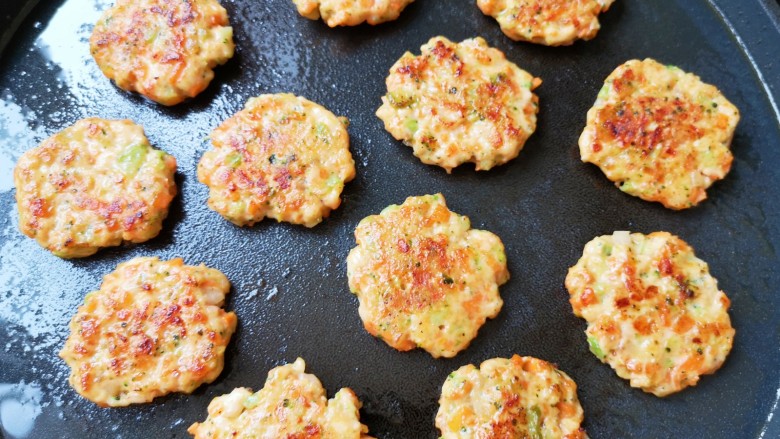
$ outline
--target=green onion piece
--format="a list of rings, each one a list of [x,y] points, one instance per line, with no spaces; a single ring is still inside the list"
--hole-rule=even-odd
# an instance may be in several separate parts
[[[588,341],[590,351],[600,359],[602,359],[606,356],[599,345],[597,340],[594,338],[590,336],[587,337],[587,343]]]
[[[323,122],[322,124],[321,122],[316,124],[316,132],[318,136],[323,137],[330,135],[330,131],[328,127]]]
[[[155,31],[151,33],[149,37],[147,37],[146,42],[148,44],[150,44],[154,42],[157,38],[159,34],[159,32],[160,31],[156,30]]]
[[[402,108],[407,107],[413,103],[414,101],[413,97],[404,93],[400,92],[391,92],[387,94],[388,101],[394,108]]]
[[[236,152],[232,152],[226,156],[225,160],[225,164],[230,167],[235,168],[241,164],[243,160],[242,156],[240,153]]]
[[[417,120],[413,119],[409,118],[411,119],[406,119],[404,125],[407,129],[409,131],[413,134],[418,130],[418,124]]]
[[[141,167],[146,155],[150,148],[149,145],[143,144],[136,144],[125,149],[125,150],[119,158],[119,164],[124,174],[130,176],[135,175]]]
[[[343,183],[340,177],[336,174],[332,174],[327,180],[326,182],[326,186],[331,189],[334,188],[339,187],[343,187]]]
[[[499,73],[491,76],[490,80],[492,85],[496,85],[501,82],[505,80],[506,76],[503,72]]]
[[[610,85],[612,84],[606,83],[605,83],[598,93],[598,98],[604,99],[605,98],[609,95]]]
[[[527,412],[528,430],[529,434],[532,439],[543,439],[541,425],[541,411],[538,406],[534,406]]]
[[[632,182],[628,181],[623,181],[618,187],[621,191],[626,192],[630,192],[635,190],[636,188]]]
[[[327,125],[323,123],[316,123],[316,134],[318,138],[322,140],[326,144],[330,143],[331,132]]]

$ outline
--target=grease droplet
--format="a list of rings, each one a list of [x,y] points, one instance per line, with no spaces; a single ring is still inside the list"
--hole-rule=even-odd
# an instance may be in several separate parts
[[[41,405],[42,393],[39,386],[32,384],[29,385],[23,382],[15,384],[7,383],[0,383],[0,426],[2,426],[2,432],[12,438],[16,438],[20,439],[28,437],[34,426],[36,418],[40,415],[42,410]]]

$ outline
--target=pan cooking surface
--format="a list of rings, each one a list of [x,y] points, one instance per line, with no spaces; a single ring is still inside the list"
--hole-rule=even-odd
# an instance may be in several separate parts
[[[298,16],[289,0],[223,0],[234,28],[237,55],[217,71],[215,82],[195,100],[167,109],[113,87],[90,58],[86,39],[107,0],[42,1],[31,10],[0,57],[0,255],[0,420],[6,437],[185,437],[188,425],[205,418],[208,401],[241,385],[260,389],[270,368],[302,357],[332,395],[341,387],[352,387],[364,404],[360,417],[374,435],[386,438],[435,438],[434,418],[441,385],[448,374],[462,365],[518,353],[554,362],[577,382],[587,430],[592,437],[777,437],[779,426],[775,416],[780,378],[780,306],[777,244],[780,236],[780,131],[777,115],[746,50],[716,8],[704,2],[619,0],[602,18],[602,29],[596,39],[557,49],[510,41],[471,1],[416,1],[396,21],[378,26],[334,29]],[[634,389],[588,351],[584,334],[585,322],[573,316],[562,280],[588,240],[617,230],[674,232],[692,245],[732,300],[731,317],[737,332],[733,351],[722,369],[693,387],[663,400]],[[206,263],[225,272],[234,285],[226,307],[238,313],[239,328],[227,351],[225,370],[217,380],[189,395],[172,394],[148,404],[121,409],[100,409],[77,395],[67,384],[68,369],[57,356],[67,334],[67,323],[86,293],[99,287],[102,276],[131,257],[152,255],[167,259],[181,255],[190,264]],[[359,220],[409,196],[443,192],[452,211],[470,216],[474,227],[492,231],[504,240],[512,279],[500,290],[505,303],[499,316],[486,324],[469,348],[452,359],[434,359],[422,351],[399,353],[365,333],[347,284],[345,257],[354,244],[353,231]],[[18,232],[10,171],[20,154],[59,130],[87,116],[131,119],[143,125],[152,144],[177,157],[179,193],[160,236],[144,244],[103,250],[91,258],[69,261],[58,259]],[[579,161],[577,139],[604,78],[623,61],[648,57],[683,68],[716,85],[743,113],[732,146],[736,161],[729,176],[709,189],[710,198],[697,208],[677,213],[619,192],[596,167]],[[490,171],[475,173],[473,165],[462,166],[449,175],[412,157],[411,149],[392,139],[375,116],[388,68],[407,50],[419,53],[419,46],[437,34],[459,41],[479,34],[524,69],[541,78],[539,127],[517,159]],[[208,146],[206,135],[254,95],[287,91],[309,98],[350,119],[351,149],[357,165],[357,178],[346,186],[341,207],[313,230],[266,220],[252,228],[236,228],[206,207],[207,188],[196,181],[196,163]],[[758,59],[780,59],[780,34],[760,6],[725,0],[716,2],[735,16],[735,27],[763,34],[754,49]],[[771,83],[780,77],[775,70],[762,72]]]

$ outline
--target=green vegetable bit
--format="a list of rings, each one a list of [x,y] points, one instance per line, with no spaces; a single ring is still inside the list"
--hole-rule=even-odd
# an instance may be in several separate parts
[[[146,157],[146,154],[150,151],[150,146],[146,144],[136,144],[125,149],[125,150],[119,158],[119,165],[125,175],[131,176],[136,174],[140,168]]]
[[[490,80],[492,85],[496,85],[502,82],[506,79],[506,74],[502,72],[491,76]]]
[[[159,30],[153,30],[155,31],[151,32],[149,36],[147,37],[146,42],[148,44],[154,43],[154,42],[157,38],[159,34]]]
[[[323,123],[317,123],[316,126],[316,135],[324,140],[327,140],[330,136],[331,133],[328,127]]]
[[[627,181],[622,181],[618,187],[621,191],[629,193],[637,189],[634,185],[633,182]]]
[[[414,102],[414,98],[410,95],[408,95],[402,92],[391,92],[387,94],[388,101],[394,108],[402,108],[407,107]]]
[[[329,177],[326,181],[326,186],[330,189],[339,188],[343,188],[343,182],[340,177],[336,174],[333,174],[329,176]]]
[[[408,131],[410,131],[413,135],[418,129],[418,124],[417,120],[413,119],[410,118],[405,120],[404,125]]]
[[[225,160],[225,164],[230,167],[235,168],[239,166],[242,163],[243,159],[241,154],[237,152],[232,152],[226,156]]]
[[[528,430],[529,436],[533,439],[543,439],[542,432],[541,411],[538,406],[533,406],[527,411]]]
[[[598,343],[598,341],[594,338],[588,335],[587,340],[590,351],[600,359],[603,359],[606,355],[602,350]]]
[[[611,83],[605,83],[598,93],[598,98],[604,99],[605,98],[609,95],[609,92],[611,87]]]

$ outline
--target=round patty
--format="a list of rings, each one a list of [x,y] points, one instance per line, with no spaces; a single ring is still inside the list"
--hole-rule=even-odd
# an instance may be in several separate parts
[[[588,437],[580,426],[583,420],[583,411],[577,396],[577,386],[569,376],[548,362],[531,357],[521,357],[515,354],[511,359],[497,358],[486,360],[478,368],[472,365],[463,366],[449,375],[444,384],[435,421],[443,439],[464,438],[550,438],[583,439]]]
[[[321,18],[331,27],[342,26],[353,26],[366,22],[373,25],[397,19],[404,8],[415,0],[292,0],[301,16],[314,20]]]
[[[608,10],[614,0],[477,0],[477,5],[483,13],[496,19],[504,33],[513,40],[519,40],[551,46],[569,45],[578,39],[589,40],[595,37],[600,27],[598,19],[599,14]]]
[[[105,11],[95,26],[90,41],[91,53],[103,73],[124,90],[135,91],[163,105],[173,105],[198,94],[205,89],[213,78],[213,67],[224,63],[233,56],[234,46],[226,10],[215,0],[117,0],[113,7]]]
[[[717,282],[709,273],[707,264],[695,256],[692,248],[679,238],[666,232],[657,232],[646,235],[636,233],[616,232],[612,235],[597,237],[586,245],[581,259],[570,269],[565,281],[574,313],[588,322],[586,333],[591,352],[614,369],[620,377],[630,380],[631,387],[638,387],[657,396],[665,396],[697,384],[700,375],[713,373],[722,365],[731,349],[735,332],[727,312],[730,302],[724,293],[718,289]]]
[[[162,262],[158,258],[140,257],[118,265],[115,271],[106,276],[99,290],[88,294],[70,324],[70,334],[60,355],[71,368],[70,384],[79,394],[101,406],[125,406],[136,403],[142,403],[172,392],[190,393],[202,384],[211,382],[222,372],[224,351],[236,327],[236,315],[221,308],[230,287],[228,280],[220,271],[202,266],[186,266],[179,258]]]
[[[198,180],[210,187],[208,206],[238,226],[251,225],[267,217],[312,228],[341,203],[340,195],[345,183],[353,179],[355,174],[354,162],[349,151],[349,140],[345,118],[338,118],[325,108],[306,99],[289,94],[260,95],[249,100],[244,109],[227,120],[212,132],[211,139],[214,148],[204,154],[198,166]]]
[[[65,258],[83,257],[93,254],[101,247],[116,246],[125,241],[139,243],[155,237],[160,231],[170,203],[177,191],[174,179],[176,161],[172,156],[151,147],[141,127],[128,120],[107,120],[91,118],[79,121],[42,142],[40,146],[26,152],[18,161],[14,171],[20,230],[56,255]]]
[[[435,357],[452,357],[467,347],[487,318],[494,318],[503,306],[498,287],[509,279],[503,244],[497,236],[487,231],[472,230],[469,219],[448,210],[442,194],[410,197],[401,205],[391,205],[380,213],[363,219],[354,231],[358,246],[351,250],[347,259],[349,287],[359,300],[359,313],[367,331],[401,352],[420,347]]]
[[[714,86],[703,83],[698,77],[673,66],[665,66],[651,59],[643,61],[631,60],[620,66],[609,75],[594,105],[587,114],[587,124],[579,140],[582,161],[596,164],[622,191],[649,201],[656,201],[671,209],[682,209],[694,206],[706,198],[706,190],[712,183],[725,177],[730,169],[733,158],[729,147],[740,116],[738,109],[725,98]]]
[[[236,388],[231,393],[214,398],[208,406],[208,417],[204,422],[191,425],[187,431],[197,439],[228,438],[299,438],[368,439],[366,426],[361,424],[359,418],[360,401],[349,387],[340,389],[332,399],[328,400],[324,389],[316,376],[305,373],[305,361],[299,357],[294,363],[274,368],[269,373],[263,389],[254,393],[249,388]]]
[[[449,173],[452,169],[466,162],[474,162],[477,170],[487,170],[515,158],[536,128],[536,115],[538,111],[538,98],[532,91],[542,82],[506,59],[502,52],[488,46],[484,39],[478,37],[455,44],[443,37],[435,37],[421,47],[421,55],[417,56],[407,52],[393,66],[386,80],[387,92],[376,114],[384,123],[385,129],[397,139],[412,147],[415,155],[424,163],[441,166]]]

